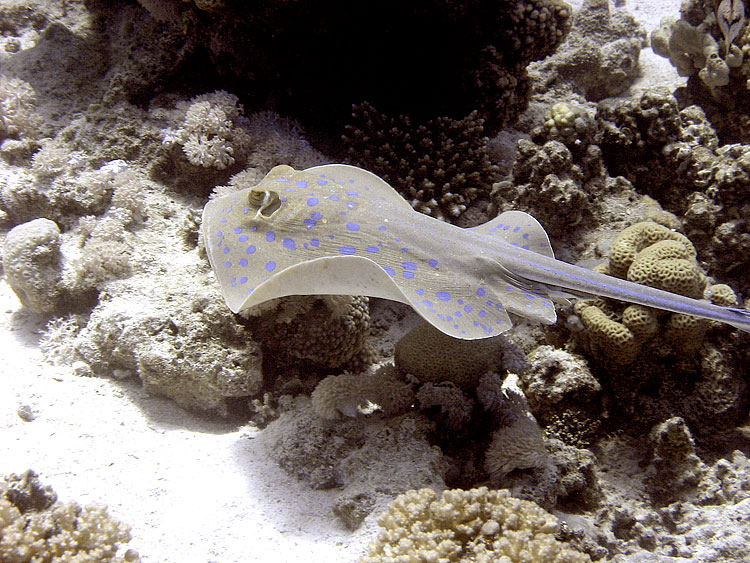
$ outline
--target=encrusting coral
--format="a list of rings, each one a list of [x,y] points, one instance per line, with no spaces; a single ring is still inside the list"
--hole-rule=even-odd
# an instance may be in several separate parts
[[[562,526],[555,517],[532,502],[511,497],[507,490],[492,490],[482,487],[469,490],[446,490],[440,496],[431,489],[411,490],[393,500],[386,511],[379,516],[378,521],[381,531],[359,563],[415,563],[423,561],[432,561],[444,563],[489,563],[494,562],[517,563],[583,563],[592,561],[589,556],[556,538]]]
[[[138,553],[131,549],[122,552],[122,546],[130,541],[130,528],[109,515],[105,506],[97,505],[82,507],[74,502],[68,503],[56,502],[56,495],[48,488],[41,487],[35,474],[31,470],[20,476],[13,474],[0,480],[0,560],[4,563],[134,563],[140,561]]]

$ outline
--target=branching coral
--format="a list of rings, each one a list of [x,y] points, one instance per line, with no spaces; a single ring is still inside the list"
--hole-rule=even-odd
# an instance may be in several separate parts
[[[382,531],[359,563],[416,563],[421,561],[490,563],[500,561],[510,563],[582,563],[591,561],[589,556],[556,539],[561,525],[556,518],[532,502],[512,498],[507,490],[491,490],[484,487],[470,490],[446,490],[440,496],[431,489],[412,490],[396,498],[378,520]]]
[[[81,506],[74,502],[68,503],[55,502],[55,497],[46,492],[41,498],[38,493],[42,491],[33,472],[28,472],[23,477],[12,475],[0,481],[0,560],[9,563],[134,563],[140,561],[139,555],[132,549],[122,552],[121,545],[129,543],[131,537],[129,527],[110,516],[104,505]],[[26,484],[27,493],[14,487],[18,481]],[[37,504],[35,498],[44,502]]]
[[[448,220],[455,220],[478,198],[487,197],[495,171],[488,158],[487,139],[484,135],[483,120],[473,113],[461,120],[439,118],[422,125],[413,125],[408,117],[393,118],[378,112],[371,104],[364,103],[354,107],[351,124],[347,126],[344,137],[350,161],[380,176],[400,192],[415,209],[423,213]]]
[[[220,90],[210,94],[206,94],[193,98],[185,113],[180,127],[176,130],[166,130],[163,142],[168,145],[176,144],[181,146],[184,153],[189,162],[197,166],[208,168],[224,169],[234,164],[236,158],[235,154],[245,150],[248,144],[247,133],[237,125],[242,109],[236,96],[225,91]]]

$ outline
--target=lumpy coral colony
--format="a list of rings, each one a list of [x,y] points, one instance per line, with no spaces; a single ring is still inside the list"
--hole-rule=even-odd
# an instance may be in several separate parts
[[[362,296],[286,296],[234,315],[226,307],[207,262],[199,214],[206,201],[253,186],[280,163],[300,170],[341,160],[372,171],[390,183],[415,210],[467,228],[513,208],[531,213],[546,228],[561,259],[594,259],[610,275],[729,307],[743,307],[740,296],[750,294],[750,154],[749,33],[742,0],[688,0],[649,40],[689,80],[675,92],[653,89],[618,100],[638,74],[638,56],[648,37],[633,17],[601,0],[586,0],[578,12],[559,0],[387,3],[372,9],[358,2],[262,2],[251,7],[220,1],[142,0],[138,3],[85,3],[103,30],[95,46],[70,42],[51,21],[2,10],[19,34],[38,32],[36,50],[8,37],[0,70],[0,155],[5,172],[0,187],[4,277],[25,308],[50,319],[40,344],[49,361],[71,366],[76,374],[138,378],[147,389],[203,414],[249,419],[263,428],[259,440],[282,468],[314,488],[337,488],[334,514],[352,530],[376,509],[381,530],[362,561],[626,561],[628,557],[695,558],[698,548],[706,562],[748,558],[748,448],[735,431],[748,417],[747,336],[717,323],[603,299],[559,307],[560,323],[549,329],[522,322],[505,336],[475,341],[454,340],[429,325],[418,325],[404,308]],[[0,552],[24,562],[40,550],[69,548],[78,561],[137,561],[136,553],[117,551],[128,539],[127,529],[100,509],[85,509],[17,491],[12,478],[0,486]],[[76,74],[59,71],[44,54],[71,49],[82,63]],[[356,20],[377,29],[364,41]],[[194,73],[208,60],[213,69],[207,77]],[[641,490],[638,499],[620,492]],[[627,469],[635,459],[643,471]],[[196,85],[185,95],[180,84]]]

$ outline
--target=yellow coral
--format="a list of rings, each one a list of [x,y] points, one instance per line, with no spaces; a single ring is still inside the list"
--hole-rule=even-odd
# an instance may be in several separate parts
[[[393,500],[386,511],[377,519],[382,530],[360,563],[419,563],[423,562],[458,563],[478,562],[483,563],[503,562],[508,563],[590,563],[591,557],[554,538],[560,529],[560,523],[554,516],[532,502],[511,497],[507,490],[492,490],[483,487],[469,490],[445,490],[440,498],[432,489],[411,490]]]
[[[660,240],[637,253],[627,272],[627,280],[698,299],[702,297],[705,286],[705,279],[696,261],[696,256],[694,248],[685,246],[683,242],[672,240]]]
[[[633,332],[624,325],[611,319],[598,307],[582,300],[574,305],[574,311],[579,317],[588,331],[592,341],[602,352],[606,357],[616,364],[623,365],[633,362],[642,348]]]
[[[664,336],[668,342],[670,342],[675,350],[679,350],[680,354],[690,355],[699,349],[703,341],[705,334],[710,322],[704,319],[687,315],[675,313],[670,316],[666,323]]]
[[[738,298],[730,286],[723,284],[714,284],[709,289],[709,298],[713,304],[725,307],[738,307],[740,306]]]
[[[638,253],[645,248],[663,240],[673,240],[682,244],[695,257],[694,247],[687,237],[655,222],[647,221],[633,224],[620,233],[612,244],[609,255],[609,270],[610,274],[621,278],[625,278],[632,263]]]
[[[658,331],[659,327],[656,315],[652,309],[641,305],[630,305],[623,310],[622,320],[622,324],[630,330],[638,341],[642,343],[647,341],[654,337]]]

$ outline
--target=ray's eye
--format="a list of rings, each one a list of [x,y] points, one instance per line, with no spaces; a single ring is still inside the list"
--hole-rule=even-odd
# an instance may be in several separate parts
[[[248,197],[248,202],[250,206],[258,208],[258,214],[265,218],[270,218],[281,206],[281,201],[278,195],[275,191],[263,189],[251,190]]]

